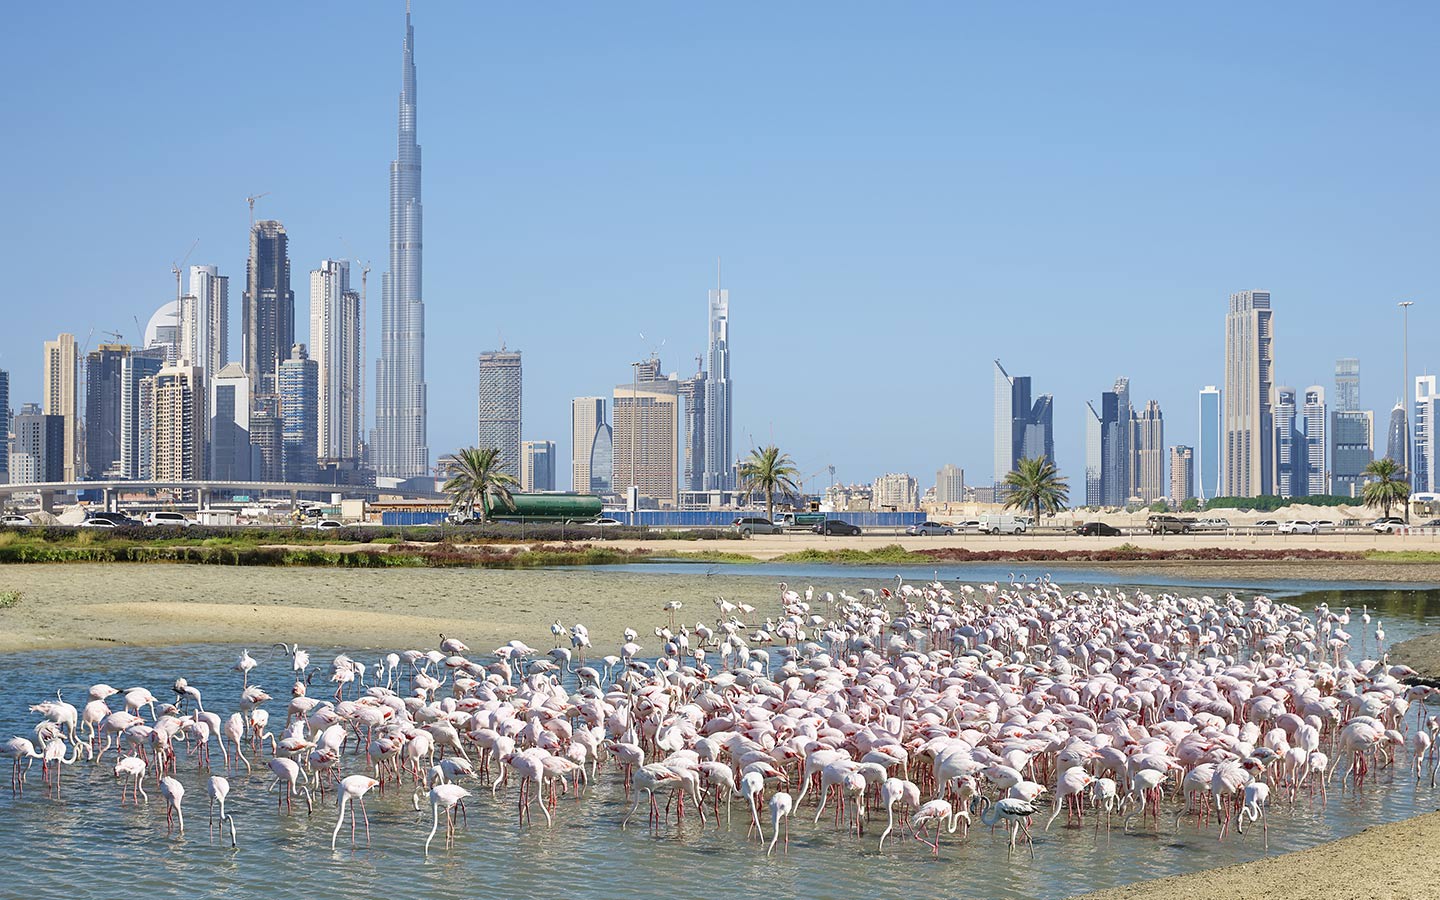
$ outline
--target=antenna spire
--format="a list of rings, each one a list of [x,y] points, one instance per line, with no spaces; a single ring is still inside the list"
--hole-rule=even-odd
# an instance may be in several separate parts
[[[722,259],[717,256],[717,291],[722,289]]]

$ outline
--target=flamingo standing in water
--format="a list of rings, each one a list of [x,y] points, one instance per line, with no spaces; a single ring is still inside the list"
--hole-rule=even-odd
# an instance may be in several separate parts
[[[429,801],[432,808],[432,829],[425,842],[425,855],[427,859],[430,845],[438,829],[439,816],[442,806],[446,813],[447,827],[446,847],[450,847],[453,843],[455,829],[454,810],[464,799],[470,796],[470,791],[453,784],[438,784],[429,791]]]
[[[227,820],[230,826],[232,842],[232,848],[238,847],[233,816],[227,813],[225,809],[225,804],[230,788],[228,780],[221,776],[212,775],[209,779],[207,785],[207,793],[209,798],[210,816],[210,822],[213,826],[215,808],[218,804],[222,833]]]
[[[144,790],[142,783],[145,775],[147,766],[144,760],[138,757],[124,757],[118,761],[114,767],[114,778],[123,779],[121,800],[122,806],[125,801],[126,787],[131,788],[131,800],[138,806],[142,799],[148,804],[148,796]]]
[[[937,858],[940,838],[948,826],[949,833],[954,833],[961,815],[954,813],[948,800],[936,799],[927,802],[912,815],[909,825],[917,841],[931,847]],[[932,824],[936,827],[935,839],[933,843],[924,839],[925,830]]]
[[[184,835],[184,828],[182,803],[185,790],[182,784],[175,778],[166,775],[161,781],[160,789],[167,805],[167,828],[172,830],[177,819],[180,837]]]
[[[783,817],[785,823],[785,846],[788,853],[788,824],[790,815],[793,810],[793,801],[790,794],[784,791],[778,791],[772,796],[769,806],[772,823],[772,837],[766,855],[770,856],[780,835],[780,824]]]
[[[1010,851],[1014,851],[1018,836],[1023,829],[1033,857],[1033,840],[1030,834],[1027,820],[1038,812],[1034,805],[1027,801],[1016,798],[1003,798],[992,805],[990,809],[981,813],[981,822],[988,826],[993,826],[1002,820],[1012,825],[1009,845]]]
[[[342,826],[347,805],[353,802],[359,806],[366,826],[367,838],[367,846],[370,842],[370,836],[367,813],[364,806],[364,796],[371,789],[380,784],[376,779],[363,775],[351,775],[340,780],[337,793],[339,815],[332,836],[332,851],[336,849],[336,844],[339,831]],[[355,834],[356,830],[354,806],[351,806],[352,836],[352,848],[355,844]]]

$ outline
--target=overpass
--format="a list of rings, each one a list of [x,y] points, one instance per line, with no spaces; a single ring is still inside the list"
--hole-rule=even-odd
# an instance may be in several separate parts
[[[0,484],[0,497],[36,493],[40,495],[42,509],[51,512],[56,494],[71,494],[83,491],[103,491],[105,510],[113,512],[119,493],[164,490],[179,490],[195,492],[199,508],[206,509],[211,495],[217,492],[255,496],[270,494],[288,495],[292,502],[302,493],[340,494],[374,500],[383,495],[394,495],[417,499],[439,500],[448,499],[444,493],[367,486],[288,482],[197,480],[159,480],[123,479],[111,480],[17,484]]]

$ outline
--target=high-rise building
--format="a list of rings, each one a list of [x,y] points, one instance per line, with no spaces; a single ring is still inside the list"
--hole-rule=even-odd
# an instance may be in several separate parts
[[[228,359],[228,277],[219,275],[217,267],[210,265],[196,265],[189,268],[189,293],[181,298],[179,314],[180,335],[179,339],[181,355],[200,367],[207,378],[218,372]]]
[[[697,372],[692,377],[678,381],[678,389],[684,408],[684,432],[682,440],[682,489],[689,491],[704,491],[706,431],[705,417],[707,385],[707,375],[701,367],[703,360],[697,357]]]
[[[1270,293],[1265,291],[1243,291],[1231,295],[1226,322],[1224,408],[1224,452],[1223,463],[1224,495],[1239,497],[1252,497],[1273,493],[1275,441],[1272,401],[1274,393],[1274,335]]]
[[[1113,492],[1116,506],[1126,505],[1130,498],[1138,495],[1137,436],[1135,432],[1136,414],[1130,397],[1129,378],[1117,377],[1113,388],[1116,398],[1115,427],[1111,447],[1113,455],[1112,470],[1114,474]]]
[[[1304,493],[1308,496],[1317,496],[1327,493],[1328,487],[1327,448],[1327,413],[1324,387],[1313,384],[1305,389],[1303,397],[1305,468]]]
[[[376,429],[371,451],[373,464],[381,477],[402,479],[427,475],[429,466],[424,348],[425,323],[422,284],[422,254],[421,149],[417,142],[417,98],[414,56],[414,31],[407,5],[405,36],[402,51],[402,87],[399,98],[397,155],[389,170],[389,270],[383,277],[382,320],[382,345],[377,367]]]
[[[1440,414],[1440,393],[1437,389],[1437,377],[1433,375],[1415,376],[1414,421],[1414,472],[1411,481],[1413,491],[1435,492],[1440,484],[1440,474],[1436,473],[1437,458],[1437,414]]]
[[[255,398],[252,393],[252,410],[250,418],[250,440],[252,451],[252,476],[256,481],[271,482],[286,482],[284,427],[278,398],[270,397]]]
[[[994,480],[998,494],[1001,490],[1004,480],[1021,458],[1043,458],[1054,461],[1053,432],[1053,397],[1045,393],[1032,403],[1030,378],[1026,376],[1010,376],[998,359],[995,363]]]
[[[1100,507],[1105,505],[1104,490],[1104,427],[1101,415],[1090,402],[1086,400],[1086,410],[1084,414],[1085,436],[1085,504],[1089,507]]]
[[[717,282],[717,289],[709,291],[708,366],[705,384],[705,399],[704,450],[705,458],[703,490],[729,490],[735,487],[732,423],[732,393],[728,336],[729,299],[727,289],[720,288]]]
[[[591,467],[592,454],[597,431],[605,422],[605,399],[601,397],[577,397],[572,400],[571,407],[572,428],[571,437],[572,461],[572,490],[578,493],[593,491]]]
[[[79,357],[74,335],[62,332],[55,341],[46,341],[44,347],[43,414],[61,416],[63,435],[60,469],[63,481],[70,482],[78,480],[81,473],[83,460],[82,447],[83,438],[79,413]],[[47,460],[47,471],[53,471],[52,463]]]
[[[1357,358],[1340,358],[1335,363],[1335,386],[1334,409],[1338,411],[1356,411],[1360,409],[1360,364]]]
[[[1221,436],[1223,432],[1221,392],[1217,386],[1206,386],[1199,393],[1199,417],[1195,469],[1197,476],[1197,496],[1204,501],[1222,495],[1222,443]]]
[[[1331,450],[1329,455],[1331,472],[1329,492],[1335,495],[1350,497],[1360,497],[1366,480],[1365,469],[1374,459],[1374,423],[1372,410],[1336,411],[1332,413],[1330,430]]]
[[[163,304],[153,313],[146,326],[143,338],[145,350],[156,352],[164,364],[175,364],[182,356],[180,340],[180,313],[181,305],[179,300],[172,300]]]
[[[1387,446],[1386,457],[1400,465],[1404,465],[1403,460],[1407,454],[1409,438],[1409,427],[1404,402],[1400,401],[1392,410],[1387,437]],[[1404,477],[1410,478],[1408,471]]]
[[[319,403],[318,437],[319,458],[328,462],[355,461],[359,458],[361,441],[361,369],[364,354],[359,294],[351,289],[349,261],[325,260],[310,276],[310,352],[318,367]]]
[[[498,450],[500,470],[518,478],[521,474],[520,461],[522,414],[522,357],[519,351],[502,350],[482,352],[479,357],[478,426],[478,446],[482,448],[492,447]]]
[[[1303,485],[1305,481],[1305,467],[1303,435],[1297,427],[1298,412],[1295,388],[1281,385],[1276,390],[1277,401],[1273,411],[1276,470],[1273,483],[1275,492],[1278,496],[1285,498],[1303,495]]]
[[[179,364],[164,367],[153,379],[153,479],[158,481],[193,480],[205,477],[205,452],[206,400],[201,368],[182,360]]]
[[[596,429],[590,455],[589,477],[590,481],[590,493],[602,496],[614,494],[613,485],[613,430],[611,424],[603,423]]]
[[[85,358],[85,477],[92,480],[118,476],[121,470],[121,419],[122,401],[121,378],[124,361],[132,351],[128,345],[106,343],[89,352]]]
[[[317,482],[319,397],[319,378],[318,363],[310,358],[304,343],[292,346],[290,357],[280,364],[278,382],[279,405],[282,428],[284,479],[289,482],[305,482],[312,483]]]
[[[242,304],[243,327],[241,359],[256,395],[274,395],[277,391],[277,373],[294,342],[294,295],[292,290],[287,232],[278,220],[255,221],[251,229],[249,257],[247,264],[247,285]]]
[[[888,473],[876,478],[872,488],[871,509],[877,511],[912,511],[918,509],[918,485],[915,479],[906,473]]]
[[[1190,446],[1176,445],[1170,448],[1170,500],[1177,505],[1184,501],[1194,497],[1193,481],[1194,471],[1194,451]]]
[[[1165,453],[1163,416],[1158,401],[1149,400],[1143,412],[1136,420],[1136,469],[1138,474],[1136,495],[1146,504],[1151,503],[1165,495]]]
[[[133,351],[121,360],[119,382],[119,472],[123,479],[148,479],[153,477],[153,419],[154,379],[167,364],[166,360],[171,348],[161,343],[142,350]]]
[[[10,405],[9,388],[9,374],[6,370],[0,369],[0,484],[10,484],[10,438],[12,423],[12,413]]]
[[[209,381],[210,440],[209,445],[209,477],[218,481],[244,481],[252,478],[251,414],[250,381],[242,366],[233,362],[225,365]]]
[[[620,492],[636,486],[639,496],[652,499],[662,506],[671,507],[677,504],[680,474],[678,444],[681,429],[678,385],[675,381],[659,378],[659,360],[652,359],[635,365],[636,373],[632,382],[615,386],[612,399],[613,461],[612,490]]]
[[[44,414],[40,405],[27,402],[13,418],[14,450],[11,461],[11,484],[27,484],[63,481],[65,428],[64,416]]]
[[[945,464],[937,473],[935,496],[936,503],[943,504],[963,503],[965,483],[963,469],[952,464]]]
[[[556,445],[553,441],[522,441],[520,475],[521,489],[527,492],[556,491],[555,476]]]
[[[1102,393],[1100,415],[1101,445],[1100,488],[1101,506],[1126,507],[1130,496],[1130,448],[1133,412],[1128,401],[1128,379],[1117,379],[1116,387],[1123,388]]]

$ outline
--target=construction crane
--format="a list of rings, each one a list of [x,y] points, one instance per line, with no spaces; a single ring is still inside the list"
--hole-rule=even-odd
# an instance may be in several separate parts
[[[102,334],[112,339],[116,343],[123,343],[123,334],[115,331],[101,331]]]
[[[248,195],[246,199],[249,209],[250,229],[253,230],[254,221],[254,206],[256,201],[272,193],[267,191],[254,195]]]
[[[185,255],[179,263],[172,262],[172,271],[176,280],[176,300],[178,304],[182,296],[181,279],[182,270],[198,244],[199,238],[197,237]]]
[[[807,493],[809,493],[809,484],[812,479],[818,476],[828,473],[830,477],[830,483],[833,488],[836,467],[831,464],[806,476],[802,481],[802,485]]]

